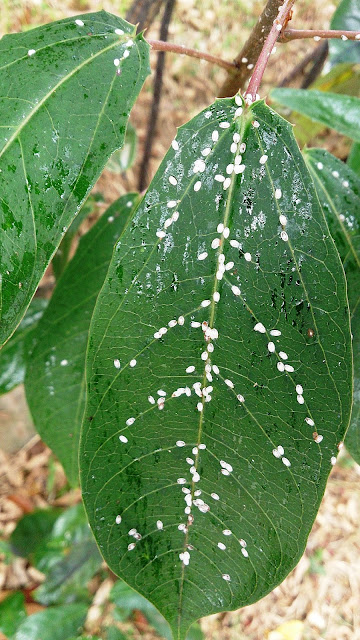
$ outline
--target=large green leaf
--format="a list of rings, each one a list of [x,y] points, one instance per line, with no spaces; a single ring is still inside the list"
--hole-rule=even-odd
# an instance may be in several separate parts
[[[360,31],[360,5],[359,0],[342,0],[336,10],[330,24],[331,29],[350,31]],[[330,39],[329,44],[329,55],[331,64],[335,65],[344,62],[360,62],[360,41],[346,41]]]
[[[73,635],[77,633],[78,629],[82,626],[85,620],[87,612],[87,606],[84,604],[70,604],[56,607],[49,607],[48,609],[32,615],[25,619],[19,626],[15,635],[15,640],[66,640]]]
[[[0,394],[6,393],[24,381],[26,361],[25,354],[25,341],[29,339],[29,334],[35,327],[48,303],[47,299],[39,298],[34,298],[31,303],[25,315],[15,333],[11,338],[4,346],[0,352]]]
[[[136,193],[119,198],[105,213],[86,235],[81,238],[77,252],[60,279],[51,299],[49,306],[32,337],[32,349],[28,362],[25,386],[27,399],[36,428],[44,441],[51,447],[63,465],[69,481],[75,486],[78,482],[78,445],[85,400],[85,357],[89,326],[97,295],[104,281],[115,243],[133,212],[133,207],[138,197]]]
[[[351,317],[351,323],[353,338],[354,366],[354,401],[350,426],[345,441],[347,448],[355,460],[360,464],[360,179],[349,167],[326,151],[318,149],[306,150],[305,157],[310,170],[313,175],[319,198],[326,216],[331,233],[334,239],[344,266],[348,285],[348,294]]]
[[[148,46],[141,35],[135,35],[136,28],[119,18],[104,11],[52,23],[27,32],[3,37],[0,42],[0,225],[1,229],[0,262],[0,344],[7,340],[22,318],[48,263],[83,201],[100,174],[109,156],[123,144],[128,117],[133,104],[149,71]]]
[[[282,89],[274,89],[271,93],[271,98],[280,104],[292,109],[345,135],[357,141],[360,141],[360,130],[358,125],[360,117],[360,99],[356,97],[314,90],[291,89],[286,88]]]
[[[325,488],[326,481],[349,420],[352,391],[351,340],[344,273],[311,180],[292,133],[292,126],[261,102],[243,109],[239,96],[218,101],[181,128],[116,249],[107,277],[97,301],[90,329],[87,370],[87,403],[81,441],[81,480],[86,510],[101,551],[112,570],[158,607],[180,640],[192,621],[204,615],[243,606],[260,598],[280,583],[301,556]]]

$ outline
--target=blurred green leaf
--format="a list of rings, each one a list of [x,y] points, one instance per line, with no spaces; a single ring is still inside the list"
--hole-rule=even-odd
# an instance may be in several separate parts
[[[56,280],[58,280],[63,272],[67,264],[73,240],[80,226],[85,219],[97,211],[99,204],[103,202],[103,197],[101,193],[90,194],[90,195],[71,224],[60,244],[58,249],[54,255],[52,261],[53,270]]]
[[[106,640],[126,640],[132,638],[132,634],[131,636],[129,635],[127,636],[122,632],[118,629],[116,627],[112,626],[113,627],[108,627],[106,630]]]
[[[16,331],[0,351],[0,394],[6,393],[24,381],[26,361],[25,354],[25,340],[29,337],[29,333],[33,330],[41,317],[49,301],[41,298],[33,298],[27,311]]]
[[[43,440],[50,446],[61,462],[72,486],[78,484],[78,444],[85,403],[85,359],[90,321],[96,300],[105,278],[115,244],[133,213],[134,207],[138,199],[138,194],[132,193],[123,196],[113,203],[91,229],[81,239],[75,255],[67,266],[54,291],[48,307],[32,336],[31,355],[28,360],[25,382],[26,396],[35,426]]]
[[[271,91],[271,98],[278,103],[307,116],[313,120],[321,123],[356,141],[360,141],[360,129],[359,125],[360,115],[360,99],[356,97],[315,90],[306,90],[298,89],[278,88]]]
[[[46,541],[50,536],[54,523],[61,513],[60,509],[48,508],[50,509],[41,509],[25,515],[20,519],[10,537],[11,547],[16,554],[24,557],[28,557],[35,552],[38,546],[44,545]]]
[[[24,603],[25,601],[23,592],[14,592],[4,599],[0,604],[0,631],[10,640],[12,639],[19,625],[26,617],[26,613]]]
[[[321,76],[311,85],[310,90],[314,89],[319,91],[332,92],[338,94],[345,94],[360,97],[360,65],[345,63],[334,66],[327,74]],[[297,140],[301,147],[308,144],[322,134],[326,128],[322,123],[315,122],[308,117],[293,110],[289,115],[287,109],[279,106],[279,112],[295,126],[295,133]]]
[[[360,4],[359,0],[342,0],[338,6],[332,18],[330,25],[331,29],[347,31],[360,31]],[[346,41],[335,39],[329,39],[329,54],[330,64],[335,65],[344,62],[360,62],[360,41]]]
[[[57,562],[52,564],[45,581],[38,587],[34,593],[34,599],[38,602],[44,605],[55,604],[64,604],[82,601],[90,601],[90,596],[87,587],[88,582],[100,568],[102,560],[95,542],[89,529],[89,539],[80,541],[72,545],[68,553]]]
[[[348,166],[358,175],[360,176],[360,143],[355,142],[352,146],[350,152],[347,162]]]
[[[353,340],[354,372],[354,394],[351,421],[345,440],[346,447],[356,462],[360,464],[360,178],[345,164],[326,151],[319,149],[309,149],[303,154],[313,176],[318,195],[329,226],[330,231],[341,257],[346,274]]]
[[[135,160],[137,144],[137,136],[135,128],[129,122],[127,127],[124,145],[122,148],[114,152],[106,165],[106,169],[111,172],[116,174],[120,174],[133,166]]]
[[[32,559],[35,565],[38,569],[46,574],[64,558],[68,555],[74,546],[92,539],[91,529],[90,531],[82,502],[64,510],[56,520],[50,534],[42,545],[38,545],[33,555]]]
[[[114,613],[115,619],[122,621],[126,620],[135,610],[141,611],[147,619],[149,623],[160,636],[166,640],[172,640],[172,635],[170,627],[168,623],[155,607],[150,602],[121,580],[115,583],[110,594],[110,599],[116,606]],[[203,636],[199,626],[196,622],[190,628],[185,640],[202,640]]]
[[[87,606],[84,604],[70,604],[56,607],[50,607],[45,610],[27,617],[19,626],[14,637],[15,640],[68,640],[68,638],[77,633],[82,626],[85,620],[87,612]]]

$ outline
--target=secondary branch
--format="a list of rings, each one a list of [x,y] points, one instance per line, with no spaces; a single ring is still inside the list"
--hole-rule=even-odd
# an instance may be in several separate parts
[[[148,39],[147,42],[149,43],[153,50],[158,51],[172,52],[204,60],[221,67],[228,69],[236,70],[238,66],[235,62],[231,62],[210,54],[181,45],[162,41],[163,40],[152,40]]]
[[[323,39],[341,39],[345,41],[348,40],[360,40],[360,31],[328,30],[306,30],[286,29],[280,37],[280,41],[285,42],[298,39],[312,38],[316,41]]]

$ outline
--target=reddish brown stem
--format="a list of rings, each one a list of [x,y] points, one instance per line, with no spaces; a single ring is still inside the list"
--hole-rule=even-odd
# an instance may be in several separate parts
[[[285,0],[278,13],[277,17],[274,21],[255,66],[254,71],[251,77],[246,94],[247,96],[251,97],[251,101],[255,100],[270,55],[276,42],[277,41],[284,26],[289,19],[290,13],[295,1],[296,0]]]
[[[285,42],[298,39],[310,38],[321,39],[327,39],[360,40],[360,31],[329,30],[306,30],[286,29],[280,37],[280,41]]]
[[[224,68],[233,70],[238,68],[236,63],[227,61],[220,58],[216,56],[187,47],[183,45],[179,45],[172,43],[166,42],[159,40],[147,40],[153,50],[171,52],[196,58],[205,60],[216,65]]]

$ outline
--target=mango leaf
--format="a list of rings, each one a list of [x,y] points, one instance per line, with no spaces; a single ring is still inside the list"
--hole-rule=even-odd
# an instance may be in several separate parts
[[[149,71],[148,45],[132,25],[103,11],[55,22],[24,33],[4,36],[0,42],[0,173],[1,177],[0,224],[2,229],[0,251],[0,344],[6,341],[19,323],[54,252],[111,154],[123,144],[128,117],[133,104]]]
[[[24,381],[25,373],[25,341],[29,338],[29,334],[35,327],[48,303],[48,300],[41,298],[34,298],[31,303],[25,315],[15,333],[0,351],[0,394],[6,393]]]
[[[330,27],[332,29],[348,31],[360,31],[360,5],[358,0],[342,0],[338,6],[331,20]],[[360,62],[360,41],[346,41],[331,39],[329,41],[329,58],[332,65],[336,65],[343,62]]]
[[[125,141],[123,147],[114,153],[111,157],[106,166],[106,170],[116,174],[121,174],[133,166],[135,160],[137,144],[137,136],[135,128],[134,128],[129,121],[126,132]]]
[[[79,603],[49,608],[45,610],[27,617],[19,626],[15,635],[15,640],[67,640],[70,636],[75,635],[84,622],[87,614],[87,605]]]
[[[19,625],[26,617],[24,593],[20,592],[13,592],[0,603],[0,632],[6,636],[10,640],[12,639]]]
[[[78,446],[85,399],[85,356],[90,320],[98,293],[104,281],[115,243],[132,214],[138,195],[130,194],[120,198],[111,206],[86,235],[81,238],[78,249],[59,281],[47,310],[32,337],[31,355],[28,360],[27,373],[25,383],[26,396],[35,426],[41,437],[52,449],[63,465],[69,481],[73,485],[78,484]]]
[[[346,273],[353,339],[354,367],[354,399],[351,422],[345,441],[346,447],[356,462],[360,465],[360,179],[349,167],[326,151],[318,149],[311,149],[304,152],[305,159],[314,178],[314,182],[333,238],[338,249]]]
[[[360,99],[357,97],[313,90],[292,89],[284,88],[271,91],[271,98],[278,103],[307,116],[316,122],[319,122],[356,141],[360,141],[360,131],[358,125],[360,114]]]
[[[347,162],[348,166],[356,173],[360,176],[360,143],[359,143],[354,142],[352,146],[350,152]]]
[[[309,174],[292,133],[292,127],[260,101],[247,108],[238,97],[219,100],[181,128],[127,229],[119,240],[90,325],[87,370],[87,400],[80,449],[81,482],[86,511],[100,550],[113,571],[156,606],[170,625],[177,640],[183,639],[191,622],[209,613],[242,607],[262,597],[282,581],[301,556],[341,440],[349,423],[352,395],[352,365],[349,315],[344,273]]]

